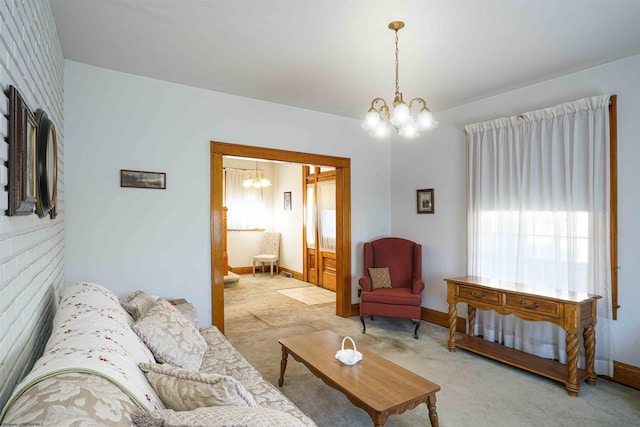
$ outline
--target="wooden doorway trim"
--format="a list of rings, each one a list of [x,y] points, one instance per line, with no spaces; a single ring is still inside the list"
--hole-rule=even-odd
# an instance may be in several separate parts
[[[224,298],[223,251],[224,237],[222,196],[223,156],[236,156],[294,163],[328,166],[336,168],[336,280],[336,315],[343,317],[351,317],[351,247],[350,224],[351,213],[350,206],[350,159],[345,158],[258,147],[211,141],[210,146],[210,162],[211,166],[210,183],[211,282],[211,291],[212,323],[224,333]]]

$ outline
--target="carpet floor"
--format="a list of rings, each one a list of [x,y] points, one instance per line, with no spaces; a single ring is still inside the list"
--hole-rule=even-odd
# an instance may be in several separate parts
[[[319,330],[330,329],[342,336],[351,336],[357,345],[377,353],[399,365],[440,385],[442,390],[436,394],[440,427],[457,426],[640,426],[640,391],[599,377],[594,387],[582,382],[579,397],[570,397],[562,384],[462,350],[451,353],[447,349],[448,329],[422,321],[418,340],[413,339],[413,322],[402,319],[378,318],[367,322],[367,333],[363,335],[359,317],[343,318],[336,316],[334,302],[309,305],[282,294],[278,290],[309,286],[293,278],[243,275],[236,286],[225,289],[225,333],[229,340],[252,365],[272,384],[277,385],[281,355],[278,339]],[[369,426],[373,423],[363,410],[353,406],[343,394],[329,387],[294,359],[289,358],[284,386],[279,389],[321,427]],[[386,427],[429,425],[427,405],[420,405],[414,409],[388,418]]]

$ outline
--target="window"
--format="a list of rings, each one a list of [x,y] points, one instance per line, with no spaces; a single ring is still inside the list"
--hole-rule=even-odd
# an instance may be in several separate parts
[[[599,374],[612,375],[610,331],[613,308],[617,304],[613,298],[615,271],[615,154],[610,129],[615,126],[615,120],[610,119],[609,96],[595,96],[514,117],[508,117],[467,126],[468,162],[468,274],[531,284],[540,287],[600,295],[597,316],[596,370]],[[558,328],[544,322],[526,322],[511,316],[497,316],[493,313],[478,311],[475,334],[511,347],[547,358],[566,362],[566,343]]]
[[[257,188],[252,186],[248,187],[242,186],[245,180],[252,171],[238,169],[224,168],[225,194],[225,202],[228,209],[227,218],[228,229],[233,230],[251,230],[264,229],[265,225],[265,205],[263,195],[263,188]]]

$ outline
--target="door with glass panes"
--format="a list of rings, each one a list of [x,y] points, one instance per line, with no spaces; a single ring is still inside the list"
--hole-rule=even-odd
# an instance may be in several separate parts
[[[306,166],[303,169],[303,177],[305,185],[304,200],[305,212],[304,237],[304,281],[335,291],[336,287],[336,184],[335,169],[322,167]]]

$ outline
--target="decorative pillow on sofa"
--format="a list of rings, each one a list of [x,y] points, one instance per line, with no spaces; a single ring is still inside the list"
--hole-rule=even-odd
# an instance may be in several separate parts
[[[156,298],[153,297],[140,290],[136,290],[136,291],[127,297],[120,300],[121,304],[125,309],[132,317],[134,321],[138,320],[142,316],[144,315],[146,311],[156,303]]]
[[[131,327],[151,351],[158,362],[171,364],[189,370],[198,371],[201,365],[203,357],[207,349],[207,345],[203,337],[188,319],[166,300],[160,299]]]
[[[258,406],[253,397],[238,380],[230,376],[215,374],[210,374],[187,370],[170,365],[164,364],[140,363],[139,367],[145,374],[149,382],[167,408],[179,411],[188,411],[199,407],[222,406]]]
[[[256,427],[297,427],[304,426],[303,423],[288,413],[268,408],[259,407],[253,408],[230,406],[219,406],[217,407],[203,407],[188,411],[177,412],[171,409],[150,411],[137,410],[131,414],[133,422],[139,427],[228,427],[233,426]]]
[[[369,274],[372,280],[372,289],[385,288],[391,288],[391,280],[388,267],[382,268],[368,268]]]

